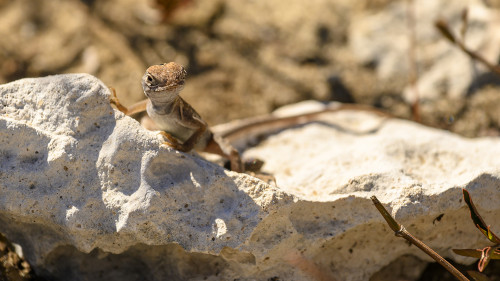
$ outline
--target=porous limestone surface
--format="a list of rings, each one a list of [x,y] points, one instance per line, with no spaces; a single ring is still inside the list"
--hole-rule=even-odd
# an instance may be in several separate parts
[[[38,274],[48,279],[69,280],[280,280],[306,280],[335,277],[339,280],[366,280],[384,266],[404,255],[413,255],[420,259],[429,260],[416,249],[393,235],[368,198],[375,194],[409,230],[443,255],[464,262],[473,262],[453,255],[451,248],[480,247],[489,244],[474,227],[461,198],[461,188],[468,187],[488,225],[499,226],[499,161],[500,142],[494,138],[470,140],[442,131],[421,126],[408,121],[384,118],[356,111],[343,111],[322,116],[320,120],[276,133],[256,147],[246,150],[245,157],[255,156],[266,161],[263,169],[275,175],[278,188],[272,187],[250,176],[227,171],[193,153],[182,153],[163,145],[159,134],[145,130],[134,120],[111,108],[109,104],[109,90],[97,78],[84,74],[73,74],[21,80],[0,86],[0,232],[19,245]]]
[[[182,153],[161,145],[162,141],[157,133],[144,130],[136,121],[113,109],[109,103],[109,89],[101,82],[88,74],[53,76],[35,79],[24,79],[0,86],[0,231],[13,241],[21,245],[26,256],[36,269],[48,270],[47,257],[53,257],[60,247],[71,246],[86,254],[95,249],[108,253],[119,254],[137,244],[156,245],[178,244],[188,251],[218,254],[225,247],[238,248],[247,241],[260,221],[268,212],[288,202],[291,198],[251,177],[230,172],[195,155]]]
[[[462,188],[469,190],[480,212],[497,233],[500,229],[500,160],[500,139],[496,137],[469,139],[445,131],[427,127],[410,121],[380,117],[368,112],[346,110],[322,115],[317,121],[286,129],[272,135],[255,147],[246,150],[244,156],[266,159],[262,170],[274,175],[277,185],[284,191],[301,199],[294,207],[303,203],[305,207],[290,217],[300,214],[302,223],[300,227],[303,237],[315,242],[307,246],[308,257],[323,268],[327,268],[340,280],[367,280],[373,267],[380,267],[405,254],[415,255],[424,260],[430,260],[414,247],[408,247],[404,241],[396,239],[386,226],[381,226],[376,211],[365,200],[374,194],[389,207],[393,215],[410,231],[444,256],[468,264],[475,260],[454,255],[452,248],[480,248],[491,243],[474,227],[462,198]],[[321,103],[308,101],[282,108],[274,115],[287,116],[322,108]],[[352,201],[344,206],[338,205],[346,201]],[[344,243],[347,238],[352,244]]]
[[[331,201],[343,194],[361,194],[368,192],[381,191],[388,196],[396,196],[400,193],[410,192],[418,194],[431,190],[436,194],[453,187],[461,186],[473,178],[486,174],[494,175],[500,171],[500,158],[487,156],[500,154],[500,138],[494,137],[468,139],[449,132],[424,126],[412,121],[379,117],[368,112],[343,110],[338,112],[325,114],[318,120],[304,125],[292,127],[271,136],[254,148],[246,149],[245,156],[266,159],[263,170],[274,175],[278,185],[282,190],[308,200],[319,201]],[[295,112],[303,112],[321,103],[308,101],[280,109],[289,115]]]

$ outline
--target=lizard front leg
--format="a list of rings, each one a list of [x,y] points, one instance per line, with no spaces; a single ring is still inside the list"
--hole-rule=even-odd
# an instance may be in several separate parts
[[[160,131],[159,133],[169,141],[167,142],[162,143],[173,148],[180,151],[187,152],[184,148],[182,144],[183,143],[178,142],[177,139],[176,139],[166,132],[164,131]]]
[[[178,127],[175,129],[180,131],[178,132],[172,131],[173,135],[181,134],[186,130],[190,130],[194,131],[190,137],[182,143],[180,143],[176,140],[172,142],[171,140],[174,139],[171,135],[166,138],[172,143],[171,147],[184,152],[188,152],[192,150],[198,143],[200,141],[200,137],[205,133],[208,128],[208,126],[205,121],[201,119],[197,113],[192,109],[190,105],[186,103],[180,98],[178,98],[174,105],[175,110],[173,110],[174,114],[169,116],[172,120]],[[166,132],[166,134],[161,135],[165,136],[170,132]]]
[[[159,131],[161,135],[168,139],[168,142],[164,142],[164,144],[169,146],[175,149],[183,152],[187,152],[191,151],[198,142],[202,134],[206,131],[207,127],[206,125],[200,122],[200,126],[195,132],[192,136],[183,143],[181,143],[171,135],[167,132],[163,131]]]
[[[128,111],[129,111],[127,107],[123,106],[120,102],[116,94],[116,90],[112,87],[109,87],[110,90],[112,94],[110,97],[110,103],[115,105],[119,111],[120,111],[127,115]]]
[[[129,107],[126,107],[122,105],[117,96],[114,88],[111,87],[109,88],[112,93],[110,97],[110,103],[115,105],[117,108],[119,110],[125,114],[129,116],[140,112],[146,111],[147,103],[147,99],[136,103]]]

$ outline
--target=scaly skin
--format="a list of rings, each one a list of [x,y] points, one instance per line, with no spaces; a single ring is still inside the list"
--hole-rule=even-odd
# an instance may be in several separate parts
[[[111,103],[116,105],[118,109],[128,115],[131,115],[146,110],[148,114],[162,132],[160,133],[169,141],[164,143],[175,149],[185,152],[191,151],[193,149],[220,155],[230,160],[232,171],[242,172],[244,170],[239,153],[227,142],[220,138],[214,138],[213,134],[208,127],[207,124],[191,106],[179,96],[180,92],[184,87],[186,72],[182,66],[173,62],[160,65],[153,65],[148,68],[142,79],[142,85],[144,93],[148,98],[147,102],[142,101],[128,108],[123,106],[119,101],[114,90],[112,89],[113,95],[110,100]]]
[[[183,67],[173,62],[164,64],[152,66],[148,68],[142,79],[143,90],[148,99],[137,103],[128,108],[121,105],[114,91],[110,101],[121,111],[128,115],[132,115],[146,110],[158,128],[162,130],[161,134],[170,141],[164,143],[185,153],[193,149],[220,155],[230,160],[232,171],[244,172],[244,168],[238,151],[230,144],[232,140],[247,136],[256,131],[271,131],[309,122],[316,120],[323,114],[346,110],[356,110],[370,112],[384,117],[393,118],[393,116],[371,107],[357,104],[333,104],[316,111],[287,117],[278,117],[270,115],[260,117],[215,135],[211,132],[206,123],[194,109],[178,95],[184,86],[186,72]],[[258,170],[262,163],[256,160]],[[244,165],[251,168],[252,161]]]

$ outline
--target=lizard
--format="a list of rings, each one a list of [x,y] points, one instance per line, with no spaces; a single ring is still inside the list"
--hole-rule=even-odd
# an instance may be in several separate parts
[[[150,66],[146,71],[142,78],[142,86],[144,93],[148,99],[139,102],[129,107],[123,106],[117,97],[115,89],[111,88],[112,94],[110,98],[110,103],[115,105],[121,111],[128,116],[141,112],[146,111],[151,119],[153,120],[162,135],[169,141],[164,144],[183,152],[188,152],[194,149],[200,151],[217,154],[230,160],[231,170],[242,173],[244,169],[239,152],[227,142],[223,139],[213,134],[206,123],[190,104],[180,97],[180,93],[184,87],[186,77],[187,73],[184,67],[174,62],[157,65]]]
[[[316,111],[283,117],[268,115],[257,117],[247,120],[229,128],[217,129],[217,135],[208,128],[207,124],[193,108],[178,95],[184,86],[187,71],[180,65],[174,62],[150,66],[142,78],[142,85],[144,93],[148,98],[127,108],[120,103],[113,88],[111,88],[112,94],[110,102],[128,116],[141,112],[146,111],[155,124],[151,127],[161,130],[160,132],[168,141],[163,144],[184,152],[195,150],[217,154],[229,160],[233,171],[242,172],[248,167],[253,171],[258,171],[263,164],[262,160],[254,159],[243,164],[239,153],[232,144],[239,139],[247,138],[251,135],[259,135],[313,121],[318,120],[322,114],[335,112],[343,110],[357,110],[369,112],[384,117],[394,118],[394,116],[372,107],[359,104],[345,104],[335,103],[327,105]]]

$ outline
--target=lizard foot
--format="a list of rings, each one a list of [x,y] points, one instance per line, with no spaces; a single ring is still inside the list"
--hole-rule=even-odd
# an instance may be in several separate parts
[[[112,104],[116,106],[118,110],[119,110],[125,114],[129,113],[128,112],[128,109],[120,103],[120,102],[116,94],[116,92],[114,88],[113,87],[109,87],[110,90],[112,94],[110,97],[110,104]]]
[[[276,186],[277,186],[276,179],[273,175],[266,172],[261,171],[261,167],[263,166],[264,162],[263,160],[256,158],[250,158],[248,159],[244,159],[242,163],[245,169],[245,173],[257,178],[271,185]],[[225,168],[229,169],[231,164],[232,163],[228,161],[224,166]]]
[[[256,173],[259,172],[264,164],[264,161],[260,159],[256,158],[249,158],[243,160],[243,164],[245,171],[254,172]]]
[[[243,161],[243,164],[245,168],[245,172],[250,175],[256,177],[265,182],[271,185],[277,186],[276,180],[274,176],[271,174],[261,171],[262,166],[264,165],[264,161],[260,159],[256,158],[248,158]]]
[[[270,185],[277,186],[276,179],[273,175],[266,173],[260,172],[254,173],[256,172],[248,172],[246,173],[261,180],[265,182]]]
[[[161,144],[166,145],[176,150],[183,151],[181,152],[186,152],[188,151],[184,151],[183,147],[181,145],[172,143],[167,141],[168,142],[164,142]]]
[[[189,150],[186,149],[184,145],[180,143],[173,137],[167,133],[163,131],[160,131],[159,134],[160,134],[168,140],[168,142],[164,142],[163,144],[173,148],[180,151],[184,152],[188,152]]]

